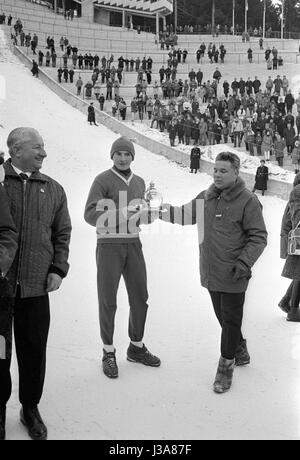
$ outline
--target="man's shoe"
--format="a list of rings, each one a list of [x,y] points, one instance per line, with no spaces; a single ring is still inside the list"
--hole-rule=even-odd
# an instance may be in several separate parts
[[[278,305],[278,306],[283,312],[288,313],[290,310],[289,301],[290,299],[288,297],[284,296],[280,301]]]
[[[6,438],[6,432],[5,428],[6,418],[6,407],[2,407],[1,409],[0,407],[0,440],[5,440]]]
[[[104,374],[108,377],[111,378],[117,378],[118,376],[118,367],[116,362],[116,358],[115,351],[113,352],[106,352],[104,349],[103,351],[102,366]]]
[[[291,307],[287,315],[287,321],[294,322],[300,322],[300,310],[298,306],[297,308]]]
[[[143,348],[135,346],[134,344],[130,343],[130,344],[127,350],[127,360],[131,362],[134,362],[143,364],[147,366],[155,367],[159,367],[161,364],[161,362],[159,358],[151,354],[143,343]]]
[[[238,347],[236,351],[235,358],[235,365],[238,366],[242,366],[246,365],[250,363],[250,356],[248,352],[246,339],[245,341],[245,338],[240,345]]]
[[[30,408],[23,406],[20,412],[20,419],[22,423],[27,429],[29,436],[34,440],[47,440],[47,428],[44,423],[41,417],[37,407]]]
[[[224,393],[230,389],[231,387],[235,362],[235,360],[228,360],[222,357],[221,357],[219,361],[219,363],[216,376],[213,387],[214,391],[215,392],[220,394]]]

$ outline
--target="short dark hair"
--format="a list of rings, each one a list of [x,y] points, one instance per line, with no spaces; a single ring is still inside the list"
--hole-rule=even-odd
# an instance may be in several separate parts
[[[215,160],[216,161],[229,161],[236,172],[239,172],[240,166],[240,158],[235,153],[229,152],[220,152],[217,156]]]

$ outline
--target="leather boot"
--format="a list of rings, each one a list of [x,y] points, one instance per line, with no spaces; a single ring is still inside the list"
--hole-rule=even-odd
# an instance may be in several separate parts
[[[41,417],[37,406],[31,408],[23,406],[20,412],[20,419],[23,424],[27,429],[29,436],[34,440],[47,440],[47,428],[44,423]]]
[[[224,358],[221,356],[219,363],[215,380],[213,387],[214,391],[217,393],[223,393],[229,390],[231,386],[232,382],[233,373],[235,362],[235,360],[228,360]]]
[[[242,366],[246,365],[250,363],[250,356],[247,347],[247,343],[245,338],[239,345],[236,351],[235,358],[235,365],[238,366]]]
[[[298,307],[291,307],[288,313],[287,317],[287,321],[294,322],[300,322],[300,308]]]
[[[6,407],[1,407],[0,410],[0,440],[5,440],[6,438],[6,432],[5,428],[6,418]]]

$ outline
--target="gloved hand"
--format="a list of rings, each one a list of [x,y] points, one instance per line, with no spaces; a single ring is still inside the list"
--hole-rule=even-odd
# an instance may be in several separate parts
[[[233,271],[233,280],[236,281],[237,281],[243,278],[250,279],[252,275],[251,274],[251,270],[246,264],[239,260],[234,264],[232,271]]]

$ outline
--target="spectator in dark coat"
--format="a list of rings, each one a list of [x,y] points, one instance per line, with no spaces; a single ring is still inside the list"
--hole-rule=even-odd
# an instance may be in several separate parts
[[[214,385],[214,392],[223,393],[231,388],[234,365],[244,365],[250,363],[250,357],[241,331],[245,294],[251,274],[251,269],[265,248],[267,241],[267,233],[262,215],[261,206],[256,196],[246,189],[244,181],[239,177],[240,160],[238,156],[230,152],[222,152],[217,156],[214,168],[214,184],[210,186],[208,190],[202,192],[187,205],[173,208],[170,204],[164,204],[163,209],[168,212],[161,213],[160,218],[165,221],[182,225],[198,224],[198,230],[200,249],[200,270],[202,286],[209,290],[215,312],[222,328],[221,349],[221,356]]]
[[[104,108],[105,98],[103,93],[101,93],[99,97],[100,110],[103,111]]]
[[[168,129],[170,142],[171,147],[174,147],[175,145],[175,141],[177,133],[177,130],[176,125],[174,119],[170,124]]]
[[[291,92],[291,90],[288,90],[288,92],[286,96],[285,97],[285,103],[287,108],[287,112],[290,111],[292,112],[292,109],[295,102],[295,100]]]
[[[200,161],[202,153],[199,147],[194,147],[191,149],[190,160],[190,173],[194,173],[196,174],[200,168]]]
[[[58,82],[60,83],[62,82],[62,78],[63,70],[60,66],[57,71],[58,77]]]
[[[253,57],[253,51],[250,47],[247,52],[249,63],[252,63]]]
[[[73,69],[71,68],[69,71],[70,83],[73,83],[74,76],[74,72],[75,73]]]
[[[44,53],[40,50],[39,49],[38,56],[38,61],[39,59],[38,65],[40,66],[44,65],[43,64]]]
[[[66,83],[68,82],[69,74],[68,68],[64,68],[63,71],[63,76]]]
[[[38,65],[36,61],[34,59],[32,62],[32,67],[31,72],[33,76],[38,77],[39,73]]]
[[[90,124],[90,125],[94,124],[94,125],[98,126],[96,122],[95,115],[95,110],[93,104],[93,102],[91,102],[88,108],[88,121]]]
[[[186,120],[185,121],[184,126],[185,144],[188,145],[190,144],[191,135],[192,131],[192,126],[193,124],[191,116],[188,116]]]
[[[222,137],[222,130],[223,128],[221,120],[218,119],[216,123],[213,126],[214,138],[216,143],[219,144],[220,144]]]
[[[294,166],[295,170],[295,174],[297,174],[299,172],[300,166],[300,144],[299,140],[296,140],[291,154],[292,163]]]
[[[256,189],[262,191],[262,195],[264,195],[265,190],[267,190],[268,173],[268,167],[265,166],[265,160],[261,160],[260,162],[261,166],[258,167],[256,173],[255,179],[255,183],[254,187],[252,191],[255,193]]]
[[[278,163],[278,165],[282,167],[283,166],[284,150],[286,148],[286,144],[284,139],[282,139],[281,135],[277,132],[275,134],[274,149],[275,157]]]
[[[288,153],[291,154],[294,146],[295,131],[293,127],[292,128],[291,123],[288,123],[286,128],[285,128],[283,133],[287,148]]]
[[[11,158],[5,164],[5,187],[8,197],[13,220],[19,233],[20,249],[7,275],[8,280],[13,290],[14,333],[19,369],[19,398],[22,405],[20,416],[32,439],[44,441],[47,437],[47,429],[38,411],[38,405],[42,395],[45,375],[46,351],[50,319],[48,294],[58,289],[68,272],[68,260],[71,225],[65,192],[61,186],[51,178],[39,173],[46,155],[43,139],[37,131],[31,128],[16,128],[8,135],[7,144]],[[0,360],[0,401],[1,419],[5,421],[5,408],[11,394],[10,364],[11,360],[12,316],[9,309],[4,312],[1,324],[7,324],[4,336],[7,344],[6,351],[6,360]]]

